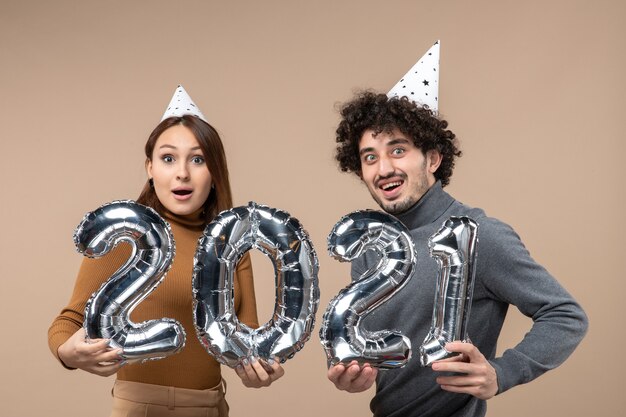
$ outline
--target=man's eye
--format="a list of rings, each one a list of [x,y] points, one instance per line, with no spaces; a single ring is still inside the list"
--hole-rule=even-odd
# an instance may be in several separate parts
[[[363,160],[366,162],[372,162],[376,160],[376,159],[375,155],[371,154],[370,154],[363,156]]]
[[[393,148],[392,154],[395,155],[400,155],[404,153],[406,151],[402,148],[395,148],[394,150]]]

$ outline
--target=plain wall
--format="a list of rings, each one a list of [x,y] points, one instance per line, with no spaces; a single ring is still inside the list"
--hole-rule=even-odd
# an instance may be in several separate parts
[[[625,100],[626,8],[621,1],[361,1],[48,1],[1,1],[0,6],[0,116],[2,212],[0,304],[3,416],[108,416],[112,380],[62,368],[47,351],[47,327],[69,298],[81,257],[73,248],[72,233],[84,213],[114,199],[136,198],[145,180],[143,146],[149,132],[157,124],[177,84],[182,83],[225,141],[236,205],[254,201],[291,212],[309,232],[320,259],[321,300],[317,327],[303,350],[285,364],[286,376],[266,390],[245,389],[231,370],[225,369],[232,415],[314,416],[323,415],[366,416],[373,391],[355,395],[339,392],[326,378],[325,358],[318,338],[319,322],[329,300],[349,282],[349,265],[333,261],[326,253],[326,236],[342,214],[375,205],[356,176],[339,173],[333,158],[336,104],[349,99],[356,88],[390,89],[436,39],[441,39],[440,112],[460,138],[463,153],[447,190],[458,199],[509,223],[517,230],[536,260],[546,266],[581,303],[590,317],[590,332],[571,358],[560,368],[489,401],[489,416],[614,416],[624,412],[622,348],[623,344],[624,244],[624,137],[621,130]],[[268,260],[254,255],[260,317],[266,321],[273,306],[273,277]],[[531,323],[512,308],[499,343],[500,351],[517,343]]]

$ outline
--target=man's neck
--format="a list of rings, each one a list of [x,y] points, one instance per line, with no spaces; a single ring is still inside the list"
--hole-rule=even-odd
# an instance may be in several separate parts
[[[410,229],[415,229],[431,223],[439,218],[444,210],[451,205],[454,200],[451,196],[444,191],[438,180],[413,206],[404,212],[396,215],[397,218]]]

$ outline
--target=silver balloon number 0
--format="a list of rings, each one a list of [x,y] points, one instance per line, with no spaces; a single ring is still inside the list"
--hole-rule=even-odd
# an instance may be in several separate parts
[[[416,255],[412,240],[405,226],[392,216],[378,211],[356,211],[345,216],[335,225],[328,238],[328,249],[331,256],[341,261],[353,261],[368,250],[374,250],[379,256],[378,264],[342,290],[330,303],[324,315],[320,334],[320,338],[330,365],[341,363],[347,364],[354,360],[360,363],[367,363],[379,368],[393,368],[400,367],[407,363],[411,355],[411,342],[406,336],[386,329],[372,332],[360,328],[361,319],[383,303],[387,301],[408,282],[416,263]]]
[[[469,342],[467,327],[472,300],[474,279],[478,224],[473,220],[467,217],[451,217],[442,226],[429,240],[430,254],[438,261],[440,274],[437,284],[431,328],[420,348],[420,361],[422,366],[427,366],[438,360],[457,355],[445,350],[445,343],[459,340]]]
[[[310,337],[319,300],[318,274],[318,261],[310,240],[298,221],[285,212],[251,202],[248,206],[234,208],[220,213],[205,229],[204,236],[200,239],[194,260],[193,286],[193,317],[197,335],[204,348],[221,363],[234,367],[247,358],[256,357],[265,360],[276,358],[283,362],[294,355]],[[253,329],[238,321],[234,307],[233,279],[236,266],[244,253],[253,248],[258,249],[271,259],[275,270],[276,298],[272,319],[257,329]]]
[[[168,318],[151,320],[138,324],[132,322],[129,317],[133,309],[159,285],[164,278],[174,256],[175,250],[170,227],[154,210],[131,201],[115,201],[105,205],[86,215],[75,231],[74,238],[78,251],[89,257],[100,257],[107,253],[120,242],[127,241],[132,245],[132,256],[91,296],[86,305],[84,323],[87,339],[105,338],[110,340],[110,347],[123,349],[123,356],[130,362],[141,362],[163,358],[181,350],[185,343],[185,332],[180,323]]]

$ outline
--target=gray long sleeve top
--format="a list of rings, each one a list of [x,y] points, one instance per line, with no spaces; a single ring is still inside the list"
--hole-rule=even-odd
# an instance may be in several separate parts
[[[498,393],[530,381],[562,363],[573,351],[586,333],[587,319],[583,310],[559,283],[541,266],[532,259],[518,236],[511,227],[497,220],[486,216],[483,210],[465,206],[447,194],[438,181],[412,208],[397,217],[409,228],[417,250],[417,266],[408,284],[391,299],[363,319],[363,326],[370,330],[395,329],[410,338],[414,354],[412,359],[404,368],[380,371],[377,380],[376,394],[369,405],[375,416],[485,416],[487,402],[472,396],[443,391],[435,381],[437,373],[420,366],[417,350],[430,330],[439,264],[429,255],[428,239],[451,216],[467,216],[479,223],[474,293],[468,327],[469,337],[496,370],[498,381]],[[510,303],[533,320],[533,326],[518,345],[505,351],[501,357],[495,357],[497,341]],[[358,279],[375,260],[370,252],[352,264],[352,279]]]

